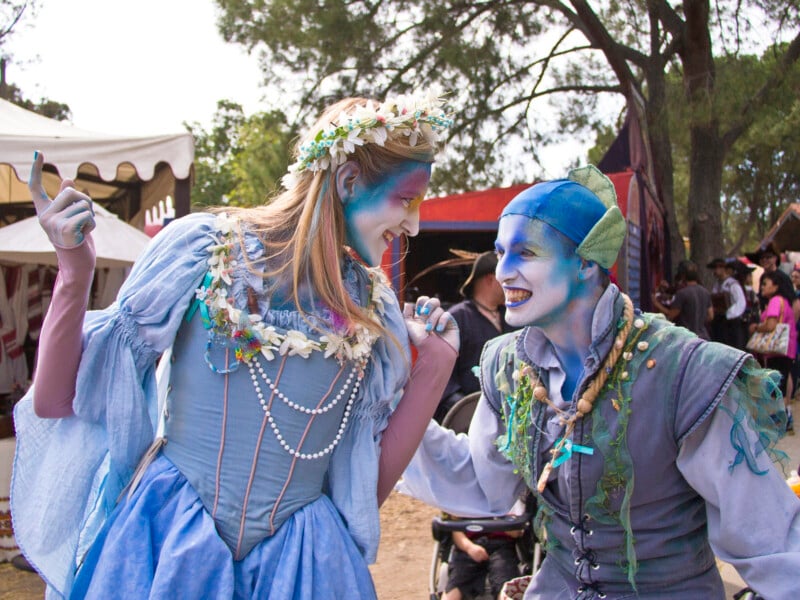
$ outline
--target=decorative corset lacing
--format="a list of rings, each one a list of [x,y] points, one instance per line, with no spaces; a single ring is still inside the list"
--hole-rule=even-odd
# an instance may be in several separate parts
[[[216,373],[202,365],[208,337],[200,319],[195,318],[181,328],[174,349],[171,383],[167,401],[165,435],[167,442],[163,452],[187,478],[214,519],[220,534],[237,558],[241,558],[257,543],[274,532],[292,512],[317,499],[322,492],[330,456],[343,436],[353,405],[361,398],[360,371],[354,364],[327,360],[321,352],[315,352],[306,358],[284,355],[271,362],[252,356],[242,369],[229,370],[234,358],[231,349],[215,348],[212,359],[222,368]]]

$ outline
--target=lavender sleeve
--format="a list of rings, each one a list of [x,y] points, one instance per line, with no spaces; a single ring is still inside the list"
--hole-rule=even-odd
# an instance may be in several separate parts
[[[680,450],[676,464],[688,482],[705,499],[709,540],[716,555],[736,569],[749,586],[766,598],[784,600],[797,597],[796,585],[792,577],[775,576],[800,571],[800,502],[764,451],[757,455],[758,468],[764,471],[763,475],[755,474],[743,464],[733,470],[726,467],[732,463],[731,429],[734,423],[730,415],[736,412],[738,405],[734,397],[735,389],[730,388],[720,403],[728,410],[718,410],[697,430],[687,437]],[[748,438],[753,447],[758,445],[757,434],[748,428]]]

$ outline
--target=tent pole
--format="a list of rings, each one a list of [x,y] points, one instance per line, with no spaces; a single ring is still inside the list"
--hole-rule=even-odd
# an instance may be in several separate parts
[[[190,178],[186,178],[184,179],[176,179],[175,186],[175,202],[174,206],[175,210],[175,217],[178,218],[190,214]]]

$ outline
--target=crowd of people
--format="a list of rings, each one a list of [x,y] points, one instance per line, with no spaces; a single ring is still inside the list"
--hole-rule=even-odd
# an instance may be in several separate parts
[[[753,353],[763,366],[778,371],[781,377],[780,390],[784,398],[786,415],[786,432],[794,434],[792,402],[798,391],[798,376],[800,369],[798,358],[798,329],[800,325],[800,265],[794,265],[790,276],[781,266],[781,251],[772,243],[746,255],[748,263],[737,257],[715,258],[705,266],[712,271],[714,282],[709,290],[702,285],[698,265],[688,260],[680,263],[676,271],[674,287],[664,283],[652,297],[654,307],[672,321],[692,331],[699,337]],[[755,343],[764,338],[765,333],[773,340],[772,347],[765,350]],[[753,274],[758,265],[762,268],[756,290],[753,284]]]

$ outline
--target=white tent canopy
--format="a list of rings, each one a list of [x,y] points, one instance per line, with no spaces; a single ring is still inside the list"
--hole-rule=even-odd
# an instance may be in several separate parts
[[[51,197],[56,196],[62,178],[73,178],[78,188],[87,192],[96,201],[109,205],[124,199],[129,210],[121,211],[128,222],[142,229],[144,223],[144,212],[160,204],[168,194],[174,198],[178,217],[188,212],[188,192],[194,154],[193,138],[189,133],[143,137],[110,135],[82,130],[67,123],[53,120],[23,109],[0,98],[0,211],[14,204],[31,204],[31,197],[27,185],[35,149],[43,152],[45,159],[44,185]]]
[[[96,226],[92,234],[97,260],[97,268],[114,268],[131,266],[148,245],[150,238],[143,232],[129,225],[101,206],[95,205],[95,218]],[[0,228],[0,262],[58,266],[57,259],[53,246],[38,221],[38,217],[33,216]]]

